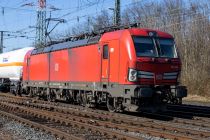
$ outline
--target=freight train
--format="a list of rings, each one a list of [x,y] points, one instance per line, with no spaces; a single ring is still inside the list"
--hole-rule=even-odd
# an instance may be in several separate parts
[[[89,107],[94,107],[104,105],[112,112],[125,110],[130,111],[158,110],[163,108],[167,102],[177,104],[182,102],[182,98],[187,96],[187,90],[185,86],[179,85],[179,80],[181,69],[181,63],[173,36],[167,33],[155,30],[140,28],[127,28],[125,29],[113,30],[105,31],[99,34],[89,35],[85,35],[77,37],[72,37],[65,41],[47,46],[42,48],[27,50],[22,54],[17,52],[12,57],[24,57],[22,68],[22,74],[17,68],[18,74],[16,79],[20,81],[15,91],[12,87],[13,93],[26,94],[39,97],[50,101],[63,100],[73,103]],[[4,78],[4,67],[4,63],[0,65],[0,77]],[[10,75],[7,77],[11,80]],[[4,59],[1,54],[1,59]]]

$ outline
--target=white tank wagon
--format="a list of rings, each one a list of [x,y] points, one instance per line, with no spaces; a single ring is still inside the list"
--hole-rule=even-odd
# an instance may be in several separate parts
[[[12,83],[13,85],[19,81],[20,81],[22,74],[22,70],[23,66],[24,58],[27,52],[33,49],[33,47],[26,47],[28,48],[24,48],[8,52],[0,54],[0,76],[1,82],[0,80],[1,87],[8,89],[10,89],[7,87],[11,86]]]

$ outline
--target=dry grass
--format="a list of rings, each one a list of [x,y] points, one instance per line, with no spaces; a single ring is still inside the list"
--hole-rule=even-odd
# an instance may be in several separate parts
[[[206,97],[198,95],[188,95],[188,97],[182,99],[185,101],[190,101],[203,102],[210,102],[210,97]]]

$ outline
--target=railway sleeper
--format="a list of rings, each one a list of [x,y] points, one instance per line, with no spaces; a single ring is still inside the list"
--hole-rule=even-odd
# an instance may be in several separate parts
[[[63,121],[68,122],[73,125],[73,126],[81,129],[82,128],[85,126],[85,129],[89,130],[93,132],[100,132],[102,136],[103,135],[105,135],[105,134],[109,136],[107,137],[113,138],[115,137],[121,139],[140,139],[132,136],[128,136],[124,134],[121,133],[108,130],[95,126],[87,124],[86,124],[79,122],[72,121],[68,119],[62,119]],[[41,111],[30,110],[28,111],[34,112],[38,114],[40,114],[40,116],[42,116],[47,115],[44,113],[39,112]],[[55,120],[55,121],[57,120],[61,120],[61,118],[50,114],[47,114],[49,116],[56,119]],[[20,106],[19,111],[24,112],[25,110],[29,110],[27,109],[25,109],[21,107]],[[61,121],[58,122],[61,123]]]
[[[196,131],[191,130],[187,131],[189,132],[185,131],[181,130],[182,131],[181,132],[185,133],[189,135],[197,135],[199,134],[194,132]],[[209,135],[204,134],[206,133],[202,134],[204,133],[200,133],[200,137],[201,135],[204,139],[204,137],[208,137]],[[159,129],[169,129],[167,128],[160,126]],[[176,131],[180,132],[180,131],[180,130],[177,129]],[[151,128],[155,128],[158,126],[155,126]],[[171,130],[172,131],[174,131],[173,127]],[[79,117],[81,115],[80,113]],[[78,114],[77,113],[77,115],[78,115]],[[146,124],[146,123],[145,122],[145,124]],[[142,127],[143,127],[143,126],[142,125]]]
[[[181,136],[177,136],[176,134],[176,136],[172,134],[162,133],[167,138],[172,138],[181,137]],[[131,131],[138,132],[136,128],[129,127],[126,125],[125,124],[124,129],[125,131],[128,127],[130,131],[133,130]],[[119,129],[123,127],[120,125],[118,125],[116,127],[116,123],[114,128],[113,125],[113,124],[109,124],[110,129],[111,128]],[[150,132],[151,134],[156,136],[160,136],[160,132],[159,132],[152,130]],[[141,131],[142,133],[142,131],[147,133],[149,131],[143,128],[140,129],[139,127],[139,131]],[[73,125],[76,127],[80,127],[82,126],[77,123]],[[93,131],[92,128],[88,127],[89,130]],[[98,131],[98,129],[94,129],[94,131]],[[183,135],[182,138],[187,139],[187,137],[183,137]],[[52,116],[54,115],[49,115]],[[107,124],[108,126],[108,123],[106,123]],[[98,125],[101,126],[103,125]]]

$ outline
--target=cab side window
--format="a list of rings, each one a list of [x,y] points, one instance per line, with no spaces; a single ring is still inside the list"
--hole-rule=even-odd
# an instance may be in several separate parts
[[[109,55],[109,49],[108,45],[104,45],[103,48],[103,59],[108,59]]]

